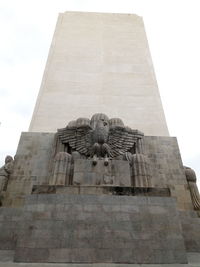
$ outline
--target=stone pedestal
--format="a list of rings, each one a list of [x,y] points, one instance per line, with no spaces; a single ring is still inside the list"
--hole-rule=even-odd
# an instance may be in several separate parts
[[[36,195],[28,196],[24,209],[24,213],[21,217],[17,234],[17,240],[14,260],[18,262],[43,262],[72,263],[156,263],[186,263],[187,259],[175,199],[168,197],[153,197],[97,195]]]

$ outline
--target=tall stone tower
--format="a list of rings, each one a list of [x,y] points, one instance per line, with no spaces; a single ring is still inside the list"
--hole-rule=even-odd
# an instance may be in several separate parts
[[[71,120],[80,116],[87,117],[91,117],[93,113],[102,112],[111,117],[121,117],[124,121],[126,125],[139,129],[148,135],[153,135],[168,136],[168,131],[158,89],[150,54],[142,18],[136,15],[130,14],[111,14],[72,12],[66,12],[59,15],[57,24],[49,54],[40,90],[30,126],[30,131],[35,131],[54,132]]]
[[[42,267],[45,263],[55,267],[62,262],[66,267],[85,266],[103,267],[110,266],[123,267],[129,265],[134,266],[150,264],[153,266],[194,266],[189,264],[191,253],[197,260],[200,255],[200,197],[196,182],[195,172],[191,168],[183,166],[177,140],[169,136],[142,20],[137,15],[66,12],[59,16],[40,90],[29,131],[22,133],[15,157],[6,156],[5,165],[0,168],[0,220],[0,267],[5,267],[5,260],[10,261],[7,266],[18,267],[21,261],[27,266]]]

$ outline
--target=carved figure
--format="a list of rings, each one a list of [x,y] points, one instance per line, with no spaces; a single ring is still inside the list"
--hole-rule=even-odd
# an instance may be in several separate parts
[[[9,177],[13,170],[13,163],[14,161],[12,157],[8,155],[7,157],[6,155],[5,161],[5,165],[3,165],[0,169],[0,192],[5,191],[6,191]]]
[[[194,170],[188,167],[184,166],[186,178],[189,186],[191,197],[193,203],[194,209],[200,211],[200,197],[197,185],[196,184],[196,175]]]
[[[70,122],[66,127],[62,129],[58,129],[58,134],[61,141],[64,144],[68,147],[70,151],[78,151],[82,155],[93,158],[93,164],[95,165],[97,162],[97,158],[104,158],[104,164],[107,165],[108,163],[108,158],[116,158],[121,155],[123,155],[127,152],[134,148],[138,140],[143,138],[143,133],[137,130],[133,130],[129,127],[125,127],[121,119],[117,118],[110,119],[104,114],[98,113],[92,116],[91,120],[84,118],[80,118],[75,121]]]
[[[50,185],[69,185],[71,182],[71,178],[72,174],[71,171],[72,161],[72,157],[69,153],[65,152],[60,152],[55,156],[54,163],[54,167],[53,174],[52,178],[50,182]]]
[[[151,177],[152,177],[151,173],[150,164],[148,159],[146,155],[140,154],[136,154],[132,155],[129,161],[131,166],[131,175],[133,182],[133,186],[136,187],[151,187]]]

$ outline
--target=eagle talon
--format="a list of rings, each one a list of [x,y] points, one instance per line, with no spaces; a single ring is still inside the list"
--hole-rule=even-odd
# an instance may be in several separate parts
[[[97,157],[95,156],[93,156],[93,159],[92,164],[95,166],[97,163]]]
[[[104,164],[106,166],[108,166],[109,163],[108,158],[109,157],[105,157]]]

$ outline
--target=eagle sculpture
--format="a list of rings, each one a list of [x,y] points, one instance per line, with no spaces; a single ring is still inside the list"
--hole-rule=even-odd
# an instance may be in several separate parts
[[[93,164],[95,165],[97,161],[97,158],[105,158],[105,165],[109,164],[108,163],[108,158],[112,159],[124,154],[129,151],[133,150],[137,140],[143,138],[143,133],[137,130],[133,130],[129,127],[125,127],[123,121],[118,118],[114,118],[110,119],[104,114],[99,113],[92,116],[91,120],[84,118],[80,118],[75,121],[71,121],[66,127],[58,130],[58,136],[62,143],[70,147],[71,151],[76,151],[85,156],[93,158]]]

